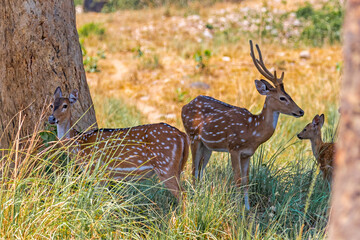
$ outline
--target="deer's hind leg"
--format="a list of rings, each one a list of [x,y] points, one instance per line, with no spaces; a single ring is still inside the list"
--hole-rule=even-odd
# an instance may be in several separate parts
[[[250,157],[245,156],[247,157],[241,156],[241,155],[240,151],[238,151],[232,150],[234,151],[230,151],[231,156],[231,160],[234,173],[234,180],[236,185],[239,189],[243,187],[244,187],[244,193],[245,207],[248,211],[250,209],[248,195],[248,183],[249,163]]]
[[[181,194],[183,190],[180,184],[180,174],[174,173],[176,174],[170,173],[167,173],[163,174],[158,174],[159,178],[161,182],[164,182],[165,187],[169,190],[178,201],[180,201]]]
[[[204,170],[206,167],[206,166],[208,163],[212,153],[212,150],[208,149],[207,147],[202,144],[202,158],[200,160],[199,166],[200,170],[200,174],[199,179],[201,179],[203,175]]]
[[[192,164],[192,173],[194,182],[195,184],[195,180],[197,180],[199,176],[199,169],[200,161],[202,153],[201,146],[202,144],[200,140],[192,140],[191,143]]]

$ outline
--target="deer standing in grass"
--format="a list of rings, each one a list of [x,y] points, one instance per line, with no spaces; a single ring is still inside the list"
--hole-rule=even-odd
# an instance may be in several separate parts
[[[192,164],[193,175],[194,179],[198,179],[202,177],[203,172],[208,162],[213,151],[230,153],[235,180],[237,186],[245,186],[244,192],[246,209],[250,209],[248,197],[249,165],[250,158],[259,146],[270,138],[273,134],[278,121],[279,113],[290,115],[296,117],[300,117],[305,114],[285,91],[283,83],[284,73],[278,79],[275,70],[273,74],[265,67],[259,47],[256,45],[257,50],[259,55],[259,59],[255,59],[252,42],[250,40],[250,54],[255,66],[262,75],[274,84],[273,86],[265,80],[255,80],[255,86],[259,93],[266,96],[265,102],[262,111],[259,115],[255,115],[244,108],[237,107],[207,96],[198,96],[182,108],[182,119],[185,129],[191,140]]]
[[[320,169],[323,173],[323,178],[330,181],[332,177],[333,166],[333,162],[335,154],[335,147],[334,143],[323,143],[321,135],[321,129],[324,123],[324,114],[316,115],[313,119],[311,123],[307,124],[303,130],[297,135],[299,139],[310,139],[313,153],[317,161],[320,166]]]
[[[188,157],[189,147],[189,141],[187,135],[174,127],[164,123],[151,124],[119,129],[98,129],[89,131],[79,134],[73,129],[73,125],[71,121],[71,105],[75,103],[78,98],[78,94],[77,89],[73,91],[68,98],[63,97],[59,86],[54,93],[54,100],[51,106],[52,110],[52,114],[49,118],[49,124],[57,124],[57,135],[60,140],[71,138],[75,139],[76,144],[75,149],[75,153],[80,152],[85,162],[87,157],[96,156],[96,162],[105,167],[110,178],[117,179],[141,177],[149,177],[156,173],[159,178],[178,200],[181,194],[180,181],[180,175],[184,168]]]

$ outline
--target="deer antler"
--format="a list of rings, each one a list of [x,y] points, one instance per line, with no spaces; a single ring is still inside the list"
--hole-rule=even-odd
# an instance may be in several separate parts
[[[256,59],[255,56],[253,48],[252,40],[250,40],[250,56],[251,56],[255,66],[262,75],[269,80],[275,85],[275,87],[279,86],[283,84],[284,73],[283,71],[280,78],[277,78],[276,70],[275,72],[274,70],[274,75],[267,69],[263,61],[262,55],[259,47],[257,43],[256,46],[256,48],[258,52],[259,58],[260,59]]]

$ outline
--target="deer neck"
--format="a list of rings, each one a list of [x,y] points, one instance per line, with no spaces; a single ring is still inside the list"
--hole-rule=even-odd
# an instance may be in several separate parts
[[[260,126],[264,128],[263,129],[272,129],[272,131],[273,133],[276,128],[279,116],[279,112],[274,110],[271,106],[271,105],[268,98],[266,98],[262,111],[258,116],[258,118],[260,122]]]
[[[72,125],[71,116],[70,119],[62,123],[58,123],[57,126],[57,135],[58,139],[63,139],[70,138],[74,136],[74,130],[72,129],[71,128]]]
[[[253,136],[255,133],[255,135],[260,143],[262,143],[268,140],[273,134],[275,130],[278,120],[279,116],[279,112],[278,112],[271,108],[271,104],[269,104],[269,100],[267,99],[266,99],[262,110],[260,114],[254,116],[253,131]]]
[[[321,137],[321,132],[317,134],[312,138],[310,139],[313,153],[316,159],[318,159],[320,150],[322,145],[324,144]]]

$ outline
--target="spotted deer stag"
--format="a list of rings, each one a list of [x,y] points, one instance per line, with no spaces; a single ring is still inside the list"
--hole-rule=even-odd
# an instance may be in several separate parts
[[[333,162],[335,154],[335,147],[334,143],[323,143],[321,135],[321,129],[324,123],[324,114],[316,115],[313,119],[311,123],[307,124],[303,130],[297,135],[299,139],[310,139],[313,153],[317,161],[320,166],[320,169],[323,173],[323,178],[330,181],[332,177],[333,166]]]
[[[255,58],[252,42],[250,40],[250,54],[255,66],[262,75],[274,84],[274,87],[266,80],[255,80],[255,86],[259,93],[266,96],[265,102],[262,110],[259,115],[254,115],[246,109],[231,105],[207,96],[198,96],[182,108],[182,119],[185,129],[191,140],[192,164],[193,175],[194,179],[198,179],[202,177],[205,168],[213,151],[230,153],[235,180],[237,186],[245,186],[244,191],[245,205],[246,209],[250,209],[248,197],[249,160],[259,146],[270,138],[273,134],[277,124],[280,112],[281,113],[296,117],[300,117],[305,114],[285,91],[283,83],[284,73],[278,78],[276,72],[273,74],[265,67],[259,47],[256,45],[259,56],[259,60]]]
[[[72,128],[73,124],[71,120],[71,106],[78,100],[78,93],[76,89],[70,94],[69,98],[63,97],[59,86],[54,93],[54,100],[51,106],[52,110],[52,114],[49,118],[49,124],[57,124],[57,134],[59,139],[63,139],[72,138],[76,140],[76,153],[80,152],[83,160],[82,164],[92,156],[96,158],[93,168],[98,164],[104,166],[110,178],[117,179],[132,178],[149,177],[156,173],[159,178],[178,200],[181,194],[180,181],[180,175],[183,170],[188,157],[189,147],[189,141],[187,135],[176,128],[164,123],[142,125],[129,128],[113,129],[100,129],[92,130],[79,134]]]

